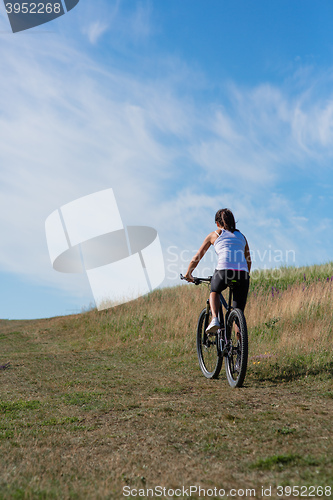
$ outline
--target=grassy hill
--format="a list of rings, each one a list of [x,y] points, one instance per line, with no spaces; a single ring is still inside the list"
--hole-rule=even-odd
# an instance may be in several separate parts
[[[333,498],[332,412],[333,408],[333,305],[333,264],[298,269],[290,268],[253,274],[246,313],[250,340],[249,367],[244,388],[229,389],[223,369],[218,380],[206,380],[199,370],[195,347],[196,321],[208,295],[207,287],[188,285],[156,291],[135,301],[101,312],[94,310],[77,315],[30,321],[0,321],[0,366],[10,360],[10,369],[0,370],[0,499],[106,499],[152,497],[151,488],[166,487],[164,498],[176,498],[180,488],[186,488],[181,498],[205,498],[194,490],[200,487],[206,490],[206,497],[219,498],[218,489],[235,498],[262,498],[262,489],[272,488],[270,498],[287,498],[290,490],[277,490],[278,486],[303,486],[303,497]]]

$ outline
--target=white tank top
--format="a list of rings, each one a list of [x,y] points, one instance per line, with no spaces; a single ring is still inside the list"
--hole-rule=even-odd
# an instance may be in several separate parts
[[[242,233],[236,229],[234,233],[223,229],[222,232],[213,244],[218,257],[218,262],[216,268],[218,270],[226,269],[248,271],[248,265],[244,255],[244,251],[246,244],[246,240]]]

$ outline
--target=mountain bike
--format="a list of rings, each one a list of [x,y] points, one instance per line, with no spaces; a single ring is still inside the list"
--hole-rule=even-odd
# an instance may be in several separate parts
[[[222,294],[220,294],[220,304],[218,318],[220,325],[220,329],[215,333],[206,333],[206,330],[211,320],[211,313],[209,299],[207,299],[206,306],[201,312],[199,316],[197,328],[197,351],[200,367],[202,372],[205,377],[211,379],[218,378],[223,362],[223,358],[225,358],[225,367],[227,379],[231,387],[241,387],[244,381],[246,375],[248,356],[248,338],[246,320],[243,311],[237,308],[232,308],[232,300],[234,288],[238,285],[237,280],[232,280],[229,286],[229,293],[228,304]],[[194,284],[198,285],[211,282],[212,276],[205,278],[194,278]],[[181,274],[180,279],[185,279]],[[225,315],[223,312],[225,308]]]

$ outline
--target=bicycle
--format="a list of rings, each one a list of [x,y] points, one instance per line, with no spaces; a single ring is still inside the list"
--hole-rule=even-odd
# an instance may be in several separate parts
[[[200,312],[197,328],[197,351],[200,367],[204,376],[209,379],[214,379],[218,378],[223,362],[223,358],[225,358],[225,367],[227,379],[230,386],[234,388],[242,386],[246,375],[248,356],[248,338],[246,320],[243,311],[237,308],[232,308],[232,301],[233,291],[237,284],[237,280],[232,280],[229,286],[229,298],[227,303],[221,292],[220,297],[220,304],[218,317],[221,328],[215,333],[206,333],[206,329],[211,320],[211,313],[209,299],[207,299],[206,307]],[[194,284],[198,285],[211,282],[212,276],[205,278],[194,278]],[[223,308],[227,311],[223,315]],[[185,279],[181,273],[180,278]]]

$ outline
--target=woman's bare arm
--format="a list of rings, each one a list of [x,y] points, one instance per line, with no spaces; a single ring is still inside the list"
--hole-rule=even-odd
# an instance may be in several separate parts
[[[248,265],[248,269],[250,273],[252,263],[251,258],[249,246],[247,241],[246,240],[246,245],[244,251],[245,258],[247,262]]]
[[[194,281],[192,275],[193,270],[195,269],[209,248],[214,242],[217,237],[216,233],[212,231],[205,239],[198,251],[192,259],[190,263],[187,271],[184,277],[187,281],[193,282]]]

